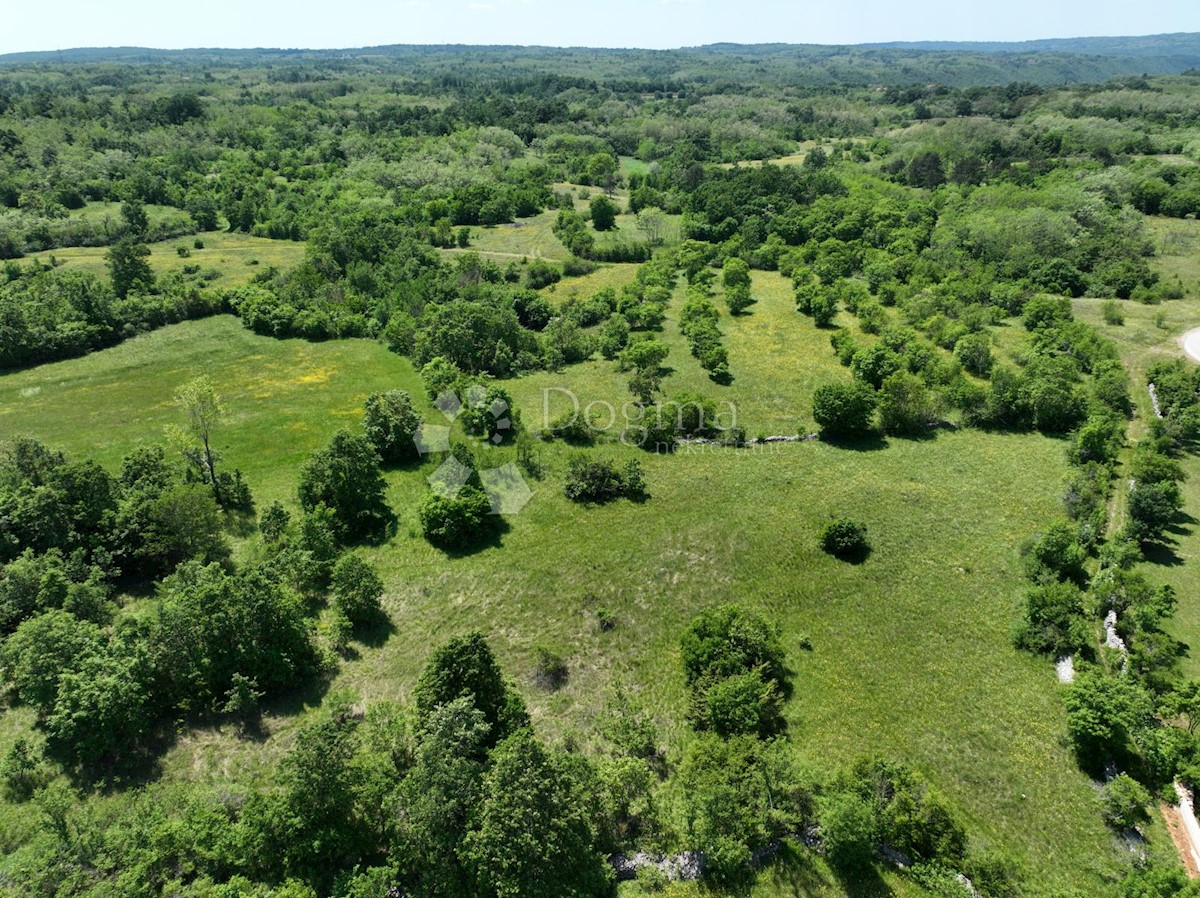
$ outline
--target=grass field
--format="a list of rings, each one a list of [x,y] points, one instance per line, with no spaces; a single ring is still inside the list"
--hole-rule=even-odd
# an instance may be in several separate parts
[[[498,544],[464,557],[447,557],[418,536],[415,508],[437,459],[389,475],[389,498],[401,518],[397,539],[368,553],[384,575],[393,634],[379,645],[362,646],[325,691],[277,703],[266,717],[266,741],[242,741],[229,729],[196,728],[183,735],[162,760],[161,781],[233,785],[259,782],[288,745],[305,709],[347,694],[368,700],[405,698],[432,647],[463,631],[482,628],[526,696],[539,730],[551,737],[585,737],[616,675],[642,694],[674,746],[684,731],[685,696],[676,649],[679,634],[697,610],[735,599],[761,608],[780,623],[797,682],[786,716],[800,753],[824,770],[865,753],[885,754],[916,765],[946,792],[982,843],[1009,851],[1037,884],[1087,887],[1102,896],[1121,858],[1097,811],[1094,788],[1078,770],[1065,746],[1064,713],[1050,664],[1014,651],[1008,637],[1022,583],[1016,548],[1041,523],[1056,515],[1065,462],[1061,443],[1034,435],[1010,436],[966,432],[850,450],[818,442],[655,456],[642,454],[651,499],[580,509],[560,494],[566,449],[552,444],[543,450],[548,472],[525,511],[512,519]],[[110,465],[140,440],[155,440],[176,415],[169,399],[176,385],[203,371],[213,377],[231,412],[217,443],[227,463],[244,469],[261,505],[292,494],[301,459],[339,426],[353,426],[366,393],[394,386],[421,393],[409,362],[368,341],[310,344],[256,337],[226,316],[163,329],[96,355],[0,377],[0,432],[31,434]],[[669,320],[664,332],[672,350],[668,391],[688,386],[736,402],[749,432],[807,430],[808,396],[815,383],[844,376],[823,333],[793,311],[787,281],[774,274],[755,274],[757,303],[746,317],[722,320],[735,381],[722,389],[708,382]],[[916,890],[891,875],[870,883],[840,884],[819,861],[795,860],[761,878],[756,895],[909,895]],[[538,425],[542,389],[559,386],[618,401],[628,392],[608,363],[591,362],[557,374],[538,374],[509,384],[528,424]],[[815,547],[818,528],[835,514],[857,517],[869,525],[876,551],[859,567],[832,561]],[[571,668],[569,684],[557,693],[532,685],[533,649],[544,642],[563,652]],[[28,715],[8,713],[0,729],[4,744],[29,723]],[[603,634],[595,624],[598,605],[616,615],[617,629]],[[484,468],[508,459],[512,449],[480,449]],[[0,817],[11,830],[27,823],[24,809]]]
[[[247,283],[258,273],[270,266],[285,270],[298,264],[304,257],[305,243],[275,240],[222,231],[184,236],[150,244],[150,265],[156,273],[179,271],[187,264],[200,265],[200,271],[215,270],[220,274],[208,284],[217,287],[234,287]],[[109,247],[70,247],[36,254],[32,257],[48,263],[52,258],[65,266],[82,269],[103,278],[108,276],[105,258]],[[182,246],[188,249],[189,257],[180,256],[176,248]],[[204,243],[202,250],[194,247],[196,238]]]
[[[471,246],[466,249],[445,249],[443,253],[451,256],[465,252],[475,252],[501,264],[529,259],[541,259],[560,262],[569,258],[570,254],[553,234],[552,229],[558,214],[557,210],[547,210],[535,216],[496,226],[471,228]],[[617,216],[615,229],[608,232],[594,232],[597,248],[616,242],[645,242],[646,236],[636,227],[636,215],[623,212]],[[588,212],[590,198],[600,194],[599,189],[562,183],[554,185],[556,190],[570,192],[574,199],[574,209],[581,214]],[[663,240],[668,245],[679,241],[682,215],[664,215]],[[621,209],[628,209],[628,191],[619,190],[614,193],[615,201]]]
[[[164,427],[177,419],[172,397],[176,387],[202,374],[211,376],[229,405],[230,419],[219,448],[229,464],[244,469],[263,504],[294,492],[295,469],[310,450],[322,444],[337,427],[357,424],[365,395],[374,390],[397,388],[420,391],[419,381],[406,360],[369,341],[311,343],[300,340],[276,341],[255,336],[231,316],[220,316],[141,335],[103,352],[0,377],[0,431],[5,437],[32,433],[72,453],[87,453],[111,468],[136,442],[161,440]]]
[[[678,288],[661,334],[655,335],[672,347],[666,366],[672,372],[664,381],[663,392],[668,396],[681,391],[697,392],[736,406],[738,422],[750,436],[808,434],[813,428],[809,398],[817,385],[850,377],[838,363],[829,342],[829,331],[818,329],[796,311],[790,281],[772,272],[753,272],[753,294],[757,300],[747,315],[730,316],[719,297],[715,300],[722,312],[721,322],[733,380],[728,386],[714,383],[691,354],[687,340],[680,334],[675,317],[683,302],[683,285]],[[521,407],[537,409],[537,426],[543,426],[543,396],[549,396],[552,417],[572,404],[570,399],[555,389],[567,389],[578,398],[582,407],[597,399],[619,407],[633,398],[626,387],[627,376],[617,373],[613,364],[598,359],[557,372],[542,372],[513,382],[514,395]],[[632,279],[637,266],[605,267],[585,278],[565,280],[556,285],[555,296],[569,295],[572,288],[584,299],[601,286],[614,285],[623,278]]]

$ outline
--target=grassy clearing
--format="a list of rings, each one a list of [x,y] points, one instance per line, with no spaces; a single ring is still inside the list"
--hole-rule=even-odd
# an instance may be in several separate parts
[[[198,728],[185,734],[162,760],[162,779],[227,785],[260,782],[289,743],[305,709],[347,694],[371,700],[405,698],[432,647],[458,633],[482,628],[527,697],[539,729],[551,737],[586,736],[616,675],[640,692],[674,743],[683,733],[686,701],[677,655],[677,637],[695,613],[713,603],[744,600],[779,620],[796,674],[796,690],[786,712],[800,752],[823,769],[872,751],[907,760],[945,790],[983,842],[1012,852],[1035,882],[1090,887],[1095,895],[1120,862],[1096,809],[1094,792],[1065,749],[1065,718],[1050,665],[1011,649],[1009,634],[1021,585],[1017,545],[1057,511],[1065,465],[1061,443],[1034,435],[1008,436],[966,432],[923,441],[892,440],[873,448],[845,449],[818,442],[737,450],[685,451],[671,457],[644,455],[650,501],[580,509],[560,494],[567,449],[546,446],[547,477],[496,546],[451,559],[419,538],[414,509],[439,458],[389,475],[389,498],[402,519],[395,541],[367,552],[385,577],[393,632],[346,663],[329,689],[279,702],[267,716],[265,742],[243,741],[226,729]],[[369,391],[397,386],[421,395],[410,363],[367,341],[316,344],[260,338],[223,317],[166,328],[95,355],[0,378],[0,431],[32,435],[111,465],[140,439],[153,440],[176,415],[169,398],[178,384],[202,371],[212,376],[232,412],[217,445],[248,476],[260,505],[293,494],[298,464],[338,426],[354,425]],[[786,280],[757,274],[752,314],[723,322],[735,381],[723,389],[709,383],[669,320],[663,335],[673,346],[668,391],[687,386],[738,402],[747,428],[792,432],[804,421],[813,384],[843,376],[822,332],[794,312]],[[758,895],[912,894],[911,886],[888,879],[866,884],[840,884],[819,861],[793,861],[762,877]],[[609,362],[594,361],[558,374],[539,374],[510,384],[528,423],[538,424],[542,388],[571,384],[594,398],[624,399],[628,390]],[[863,565],[847,566],[817,551],[820,524],[839,514],[866,521],[877,550]],[[533,648],[545,642],[565,654],[572,670],[566,688],[550,694],[532,685]],[[619,623],[611,634],[598,631],[596,607],[609,608]],[[484,468],[509,460],[512,449],[480,449]],[[7,714],[0,738],[28,725],[24,716]]]
[[[795,310],[791,283],[774,272],[754,272],[753,291],[757,301],[746,315],[730,316],[719,297],[715,300],[722,312],[720,327],[725,335],[733,381],[725,386],[713,382],[690,352],[689,344],[679,331],[676,316],[683,303],[683,286],[679,287],[661,333],[654,335],[671,346],[663,388],[666,397],[687,390],[736,406],[738,423],[749,435],[793,435],[814,430],[809,399],[816,386],[850,377],[838,363],[829,342],[830,331],[819,329]],[[551,417],[573,406],[567,392],[578,398],[582,409],[595,400],[609,403],[618,408],[633,399],[627,387],[627,376],[617,372],[614,364],[598,359],[557,372],[538,372],[510,384],[519,406],[537,413],[529,422],[542,428],[548,407]],[[566,296],[573,285],[584,298],[601,286],[633,276],[637,266],[613,266],[588,276],[558,283],[555,296]],[[844,315],[841,324],[853,319]]]
[[[120,212],[122,203],[114,201],[112,202],[99,201],[87,203],[79,209],[68,210],[69,218],[94,220],[110,223],[115,232],[123,223]],[[180,210],[174,207],[154,204],[147,204],[143,206],[152,227],[164,218],[175,217],[180,214]]]
[[[261,504],[293,493],[297,465],[338,427],[358,424],[363,399],[370,391],[393,388],[421,390],[409,362],[371,341],[311,343],[300,340],[273,341],[252,334],[230,315],[168,327],[131,339],[114,348],[79,359],[50,364],[0,377],[0,435],[30,434],[75,454],[89,454],[111,468],[136,442],[160,440],[165,425],[178,422],[172,396],[178,386],[204,373],[211,377],[228,404],[231,416],[216,445],[228,464],[244,469]]]
[[[602,263],[593,273],[575,277],[568,277],[544,289],[543,293],[553,302],[558,303],[573,298],[585,300],[602,289],[610,288],[619,291],[634,280],[639,266],[634,263]]]
[[[620,156],[619,159],[621,175],[627,178],[632,175],[644,175],[648,173],[653,169],[651,164],[633,157],[627,156]]]
[[[215,287],[233,287],[246,284],[259,272],[271,266],[284,270],[293,267],[303,259],[305,244],[297,242],[274,240],[237,233],[208,232],[198,235],[189,235],[151,244],[149,262],[154,271],[160,274],[182,270],[187,264],[200,265],[200,271],[215,270],[220,275],[208,283]],[[109,247],[73,247],[49,251],[33,256],[44,262],[54,259],[57,263],[87,271],[101,278],[108,278],[105,256]],[[186,247],[191,255],[182,258],[177,251],[178,246]],[[203,240],[204,249],[194,248],[195,239]]]
[[[471,227],[471,248],[464,250],[455,249],[445,250],[449,254],[476,252],[483,256],[496,257],[496,261],[502,262],[536,258],[554,261],[562,261],[569,258],[569,254],[553,234],[552,228],[557,216],[556,211],[546,211],[532,217],[491,227]]]
[[[536,259],[561,262],[571,257],[552,232],[558,213],[551,209],[529,218],[490,227],[471,227],[471,245],[468,249],[450,248],[442,251],[445,255],[452,256],[464,253],[476,253],[503,265],[509,262]],[[612,231],[595,233],[598,249],[617,242],[645,242],[646,236],[636,227],[636,216],[628,213],[617,215],[616,226]],[[678,242],[682,217],[677,215],[664,215],[663,240],[668,244]],[[588,202],[577,197],[575,203],[577,211],[583,212],[588,208]]]

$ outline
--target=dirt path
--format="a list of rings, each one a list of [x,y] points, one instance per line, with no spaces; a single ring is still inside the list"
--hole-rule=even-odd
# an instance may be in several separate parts
[[[1164,803],[1161,809],[1174,843],[1190,878],[1200,878],[1200,824],[1197,820],[1190,793],[1177,782],[1174,787],[1179,799],[1178,807],[1173,807]]]
[[[1200,328],[1195,328],[1185,333],[1180,337],[1179,341],[1186,354],[1195,361],[1200,362]]]

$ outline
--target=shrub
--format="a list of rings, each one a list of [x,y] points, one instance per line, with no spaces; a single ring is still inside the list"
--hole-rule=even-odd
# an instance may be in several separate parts
[[[453,498],[431,493],[422,503],[418,511],[424,535],[431,543],[447,548],[464,548],[478,541],[489,529],[490,501],[482,490],[472,485],[466,485]]]
[[[1090,628],[1083,614],[1082,592],[1072,583],[1054,582],[1033,587],[1026,591],[1025,620],[1014,639],[1018,647],[1033,652],[1044,652],[1059,656],[1072,654],[1087,647],[1091,640]]]
[[[754,303],[749,286],[737,285],[726,287],[724,297],[728,308],[732,315],[739,315]]]
[[[41,757],[30,745],[27,739],[18,737],[0,765],[0,780],[3,784],[4,795],[10,802],[19,803],[29,800],[49,778],[41,762]]]
[[[837,315],[838,309],[838,303],[836,297],[827,290],[820,290],[812,298],[809,304],[809,313],[815,325],[823,328],[829,326]]]
[[[877,835],[877,826],[874,812],[868,803],[856,794],[843,792],[833,794],[821,803],[819,825],[821,840],[830,863],[838,869],[850,870],[864,866],[870,862],[873,857]]]
[[[885,380],[902,368],[902,361],[898,354],[881,343],[868,348],[859,350],[853,353],[849,363],[853,374],[859,379],[876,389],[880,388]]]
[[[565,411],[551,421],[549,433],[554,438],[576,445],[590,445],[595,441],[596,433],[588,424],[581,413],[574,411]]]
[[[562,274],[559,268],[541,259],[534,259],[529,263],[526,273],[526,284],[530,289],[537,290],[547,287],[561,280]]]
[[[1100,415],[1089,418],[1074,436],[1069,453],[1071,462],[1076,465],[1085,465],[1089,463],[1108,465],[1115,461],[1123,440],[1123,426],[1107,416]]]
[[[923,381],[918,377],[905,371],[901,371],[889,376],[880,389],[880,416],[883,429],[890,434],[901,434],[918,435],[925,432],[936,420],[936,409],[933,397]]]
[[[1150,542],[1160,539],[1182,507],[1182,503],[1178,486],[1170,482],[1150,483],[1136,482],[1130,491],[1128,508],[1131,534],[1141,542]]]
[[[491,747],[517,730],[530,725],[522,697],[506,681],[486,640],[480,633],[476,632],[454,639],[433,650],[412,693],[418,717],[425,725],[436,724],[436,712],[442,709],[451,714],[459,713],[451,706],[464,702],[469,705],[472,713],[480,715],[488,729],[479,736]]]
[[[556,690],[566,683],[568,676],[568,667],[563,657],[544,645],[540,645],[534,648],[535,666],[535,679],[539,686],[547,689]]]
[[[759,671],[764,681],[776,683],[782,691],[786,687],[787,671],[778,629],[759,614],[734,603],[707,609],[695,618],[681,638],[681,656],[687,685],[692,686],[702,682],[712,682],[751,671]]]
[[[372,393],[365,402],[363,429],[367,440],[385,463],[398,463],[418,456],[416,437],[423,423],[421,416],[414,407],[409,394],[405,391],[394,390]]]
[[[970,333],[959,338],[954,349],[954,355],[962,364],[964,369],[978,377],[987,377],[990,373],[993,363],[989,335],[981,333]]]
[[[440,395],[454,390],[456,384],[463,375],[462,370],[453,362],[442,356],[436,356],[423,366],[421,370],[421,376],[428,395],[430,399],[435,399]]]
[[[604,195],[598,195],[590,200],[590,210],[593,228],[597,231],[609,231],[615,227],[618,210],[615,204]]]
[[[301,469],[298,493],[301,506],[310,511],[322,503],[332,510],[334,523],[340,538],[377,537],[385,531],[394,518],[384,499],[385,486],[378,454],[366,438],[343,430],[334,435],[327,447],[313,453]]]
[[[1117,828],[1132,829],[1139,824],[1148,820],[1146,806],[1152,801],[1148,790],[1127,774],[1119,773],[1103,787],[1101,799],[1104,816],[1107,823]]]
[[[615,360],[627,346],[629,342],[630,330],[629,324],[624,316],[613,314],[605,323],[601,329],[598,340],[598,347],[601,354],[606,360]]]
[[[1070,522],[1062,521],[1050,525],[1040,536],[1023,550],[1027,575],[1035,581],[1058,580],[1075,580],[1082,577],[1085,552],[1079,541],[1076,529]]]
[[[764,679],[761,672],[757,669],[723,678],[694,690],[692,720],[697,729],[710,730],[725,738],[741,735],[755,735],[765,737],[777,732],[782,727],[781,700],[778,688],[774,681]]]
[[[622,469],[615,463],[605,459],[595,459],[581,453],[573,456],[569,461],[564,494],[573,501],[602,503],[621,497],[636,499],[644,494],[645,486],[640,464],[635,460],[630,460]]]
[[[852,559],[865,557],[871,549],[866,526],[859,522],[848,519],[840,519],[827,524],[822,530],[820,536],[820,545],[825,552],[841,559]]]
[[[331,581],[335,607],[355,626],[367,625],[377,620],[382,614],[381,598],[384,590],[382,581],[374,568],[357,554],[347,554],[338,561],[333,570]]]
[[[813,393],[813,418],[826,434],[836,436],[860,436],[870,431],[877,404],[876,394],[868,385],[860,381],[847,384],[832,384],[819,387]]]
[[[459,418],[466,433],[484,438],[498,444],[515,435],[519,428],[520,419],[507,390],[497,385],[491,385],[480,400],[470,401],[463,407]],[[475,394],[478,388],[472,388],[471,394]]]
[[[1124,325],[1124,315],[1119,301],[1110,299],[1102,302],[1102,315],[1105,323],[1112,326],[1120,326]]]
[[[264,510],[260,517],[259,528],[264,541],[268,543],[277,543],[282,540],[290,523],[290,515],[280,502],[275,501]]]

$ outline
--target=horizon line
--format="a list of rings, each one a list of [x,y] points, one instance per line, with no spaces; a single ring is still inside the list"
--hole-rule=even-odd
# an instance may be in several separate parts
[[[1031,44],[1066,43],[1087,40],[1126,40],[1143,38],[1200,37],[1200,31],[1177,31],[1140,34],[1082,34],[1063,37],[1046,37],[1017,40],[992,40],[941,38],[929,38],[912,40],[815,43],[780,41],[742,42],[716,41],[710,43],[661,48],[634,46],[609,46],[578,44],[528,44],[432,42],[373,44],[347,47],[219,46],[162,47],[137,45],[78,46],[42,49],[15,50],[0,53],[0,59],[13,56],[84,52],[131,51],[154,53],[243,52],[284,53],[359,53],[392,48],[493,49],[627,51],[667,53],[722,47],[889,48],[927,49],[935,45],[958,46],[1007,46],[1018,47]]]

